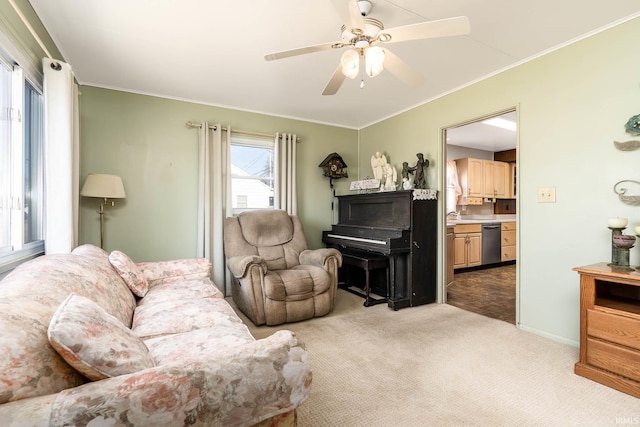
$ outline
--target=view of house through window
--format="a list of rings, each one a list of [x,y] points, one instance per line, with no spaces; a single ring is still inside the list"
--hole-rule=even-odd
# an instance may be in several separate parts
[[[233,136],[231,142],[231,150],[232,206],[234,215],[245,210],[264,209],[272,209],[274,205],[274,187],[275,183],[274,164],[274,141],[267,139],[259,139],[241,138]]]
[[[43,96],[41,90],[25,76],[25,72],[4,54],[0,54],[0,275],[12,266],[15,261],[26,256],[43,253],[44,249],[43,234],[43,135],[44,115]]]

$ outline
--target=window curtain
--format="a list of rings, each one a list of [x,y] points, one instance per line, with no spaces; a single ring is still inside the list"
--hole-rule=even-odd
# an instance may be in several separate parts
[[[231,195],[230,186],[231,182],[229,174],[230,164],[230,129],[223,133],[221,125],[210,126],[207,122],[203,122],[200,127],[199,138],[198,171],[198,205],[197,228],[197,256],[210,259],[213,266],[213,281],[227,296],[230,292],[230,279],[227,273],[223,245],[223,226],[225,217],[232,215]]]
[[[53,63],[49,58],[43,59],[45,111],[44,171],[45,193],[45,227],[44,231],[45,253],[69,253],[77,244],[79,189],[79,132],[78,109],[78,90],[71,67],[67,64],[59,61]]]
[[[276,179],[274,199],[274,208],[284,210],[291,215],[297,215],[297,200],[296,177],[296,148],[297,136],[294,134],[276,133],[275,138]]]

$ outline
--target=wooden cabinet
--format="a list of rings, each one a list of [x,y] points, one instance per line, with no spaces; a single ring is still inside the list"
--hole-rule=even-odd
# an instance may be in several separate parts
[[[509,197],[510,168],[508,163],[488,160],[483,160],[483,197],[492,198],[499,198],[503,199]]]
[[[501,262],[516,260],[516,222],[503,222],[501,225]]]
[[[482,255],[481,224],[457,224],[454,230],[454,269],[477,266],[481,265]]]
[[[447,258],[446,267],[446,286],[450,285],[454,279],[454,260],[455,256],[454,235],[454,226],[447,226],[446,237],[446,254]]]
[[[483,198],[496,198],[505,199],[511,197],[511,169],[509,164],[505,162],[467,158],[455,160],[458,173],[458,178],[463,194],[459,197],[458,204],[463,205],[483,204]]]
[[[580,274],[580,359],[575,365],[575,373],[636,397],[640,398],[640,273],[635,270],[631,272],[612,268],[605,263],[601,263],[573,269]]]
[[[456,166],[458,174],[458,180],[462,190],[462,194],[459,196],[458,205],[478,205],[482,204],[483,190],[484,192],[483,181],[483,160],[470,158],[466,158],[456,160]]]

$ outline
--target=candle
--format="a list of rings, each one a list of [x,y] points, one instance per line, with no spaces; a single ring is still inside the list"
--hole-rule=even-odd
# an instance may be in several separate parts
[[[611,228],[621,229],[626,227],[628,222],[628,218],[621,218],[618,217],[614,218],[609,218],[608,221],[608,226]]]
[[[640,226],[635,226],[634,229],[635,233],[640,236]]]

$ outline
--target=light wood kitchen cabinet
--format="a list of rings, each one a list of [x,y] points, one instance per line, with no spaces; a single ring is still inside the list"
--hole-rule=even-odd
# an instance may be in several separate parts
[[[483,197],[504,199],[509,197],[510,168],[508,163],[488,160],[483,160]]]
[[[503,222],[501,225],[501,262],[516,260],[516,222]]]
[[[640,398],[640,274],[636,270],[631,272],[610,267],[605,262],[573,269],[580,274],[580,353],[579,360],[575,365],[575,373],[633,396]]]
[[[458,200],[458,205],[479,205],[483,203],[483,198],[496,198],[505,199],[511,197],[511,171],[509,163],[490,160],[486,160],[471,158],[456,159],[456,165],[458,173],[458,179],[462,189],[462,193]]]
[[[483,190],[483,159],[466,158],[456,160],[456,166],[458,174],[458,180],[463,193],[459,197],[458,204],[463,205],[467,205],[482,204]]]
[[[477,266],[481,265],[482,257],[482,253],[481,224],[457,224],[454,229],[454,269]]]

